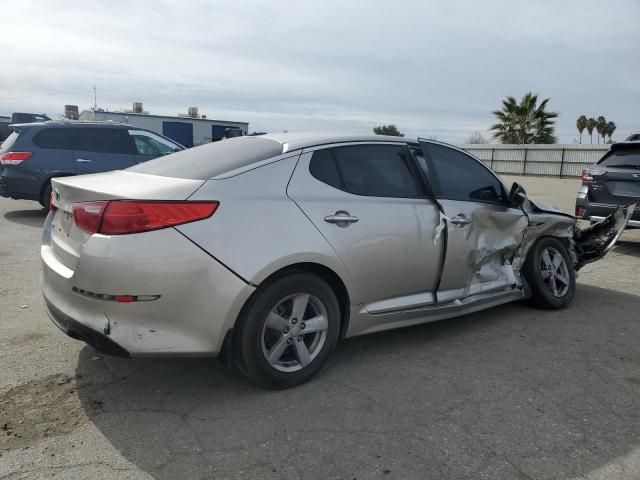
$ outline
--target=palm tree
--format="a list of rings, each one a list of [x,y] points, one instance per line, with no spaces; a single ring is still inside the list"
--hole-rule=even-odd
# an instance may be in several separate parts
[[[609,121],[607,125],[607,134],[609,137],[609,143],[612,143],[612,136],[617,127],[615,123],[613,121]]]
[[[602,136],[603,138],[603,144],[606,134],[607,122],[604,116],[599,116],[596,120],[596,128],[598,132],[598,144],[599,142],[599,137]]]
[[[503,143],[516,143],[520,144],[543,143],[547,144],[555,142],[554,129],[554,119],[558,117],[558,113],[545,111],[550,98],[542,100],[538,105],[538,95],[529,92],[519,101],[509,95],[503,102],[502,109],[491,112],[498,118],[498,122],[489,128],[494,132],[493,138],[499,140]]]
[[[596,119],[592,117],[587,120],[587,124],[586,127],[587,131],[590,136],[590,142],[592,145],[592,137],[595,126],[596,128],[597,123]]]
[[[583,132],[587,125],[587,118],[585,115],[581,115],[581,116],[577,118],[576,123],[577,130],[579,131],[579,139],[580,137],[579,143],[581,143],[581,137]]]

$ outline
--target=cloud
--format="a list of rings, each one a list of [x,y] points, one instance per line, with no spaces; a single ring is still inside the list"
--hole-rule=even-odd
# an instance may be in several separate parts
[[[195,104],[210,118],[249,121],[252,130],[319,130],[367,132],[378,123],[395,123],[408,135],[424,135],[454,142],[464,141],[473,130],[485,130],[493,121],[490,113],[505,95],[522,95],[530,89],[552,99],[549,106],[561,114],[556,130],[562,142],[576,139],[575,118],[582,113],[595,116],[602,114],[618,123],[618,138],[638,130],[637,107],[640,103],[640,65],[634,48],[640,43],[640,5],[634,0],[612,2],[606,6],[590,1],[488,2],[371,2],[336,0],[288,2],[278,1],[135,1],[35,1],[6,2],[2,9],[0,103],[7,112],[25,110],[58,115],[67,102],[87,109],[93,102],[93,84],[97,85],[99,105],[111,109],[129,108],[132,101],[144,101],[145,108],[156,114],[176,114]]]

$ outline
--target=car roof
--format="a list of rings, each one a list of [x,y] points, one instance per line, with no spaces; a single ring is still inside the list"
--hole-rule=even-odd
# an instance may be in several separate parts
[[[379,142],[416,143],[416,139],[396,136],[345,134],[310,132],[288,132],[284,133],[273,133],[262,135],[260,137],[278,142],[283,145],[283,152],[297,150],[326,144],[356,142]]]
[[[109,121],[94,121],[72,120],[50,120],[52,121],[24,123],[14,124],[8,126],[13,127],[24,128],[41,127],[45,128],[50,127],[61,127],[59,126],[76,128],[85,127],[93,127],[97,128],[104,127],[131,128],[142,129],[128,124]]]

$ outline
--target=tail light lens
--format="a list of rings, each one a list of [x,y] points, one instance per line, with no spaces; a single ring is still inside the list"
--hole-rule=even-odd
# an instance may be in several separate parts
[[[32,156],[32,152],[7,152],[0,155],[0,164],[5,165],[17,165],[26,160]]]
[[[78,228],[92,234],[98,232],[104,211],[109,201],[94,201],[92,202],[84,202],[74,203],[72,209],[74,221]]]
[[[119,235],[145,232],[179,225],[208,218],[214,213],[219,206],[219,202],[175,201],[150,201],[116,200],[112,201],[81,202],[73,205],[73,215],[77,226],[88,233],[100,233],[110,235]]]
[[[593,168],[589,168],[591,169],[584,169],[581,176],[582,180],[586,182],[590,182],[594,180],[593,176],[597,176],[602,175],[606,173],[606,170]]]

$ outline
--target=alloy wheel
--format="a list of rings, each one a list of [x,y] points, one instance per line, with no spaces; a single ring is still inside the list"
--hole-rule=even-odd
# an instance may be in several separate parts
[[[284,372],[293,372],[301,370],[312,362],[322,350],[326,340],[328,327],[328,318],[326,306],[315,296],[304,293],[297,293],[286,297],[279,301],[268,315],[264,323],[261,336],[262,352],[266,360],[274,369]]]
[[[563,297],[569,289],[570,285],[570,277],[567,264],[561,253],[553,247],[545,247],[541,253],[539,265],[540,271],[544,285],[550,294],[557,298]]]

